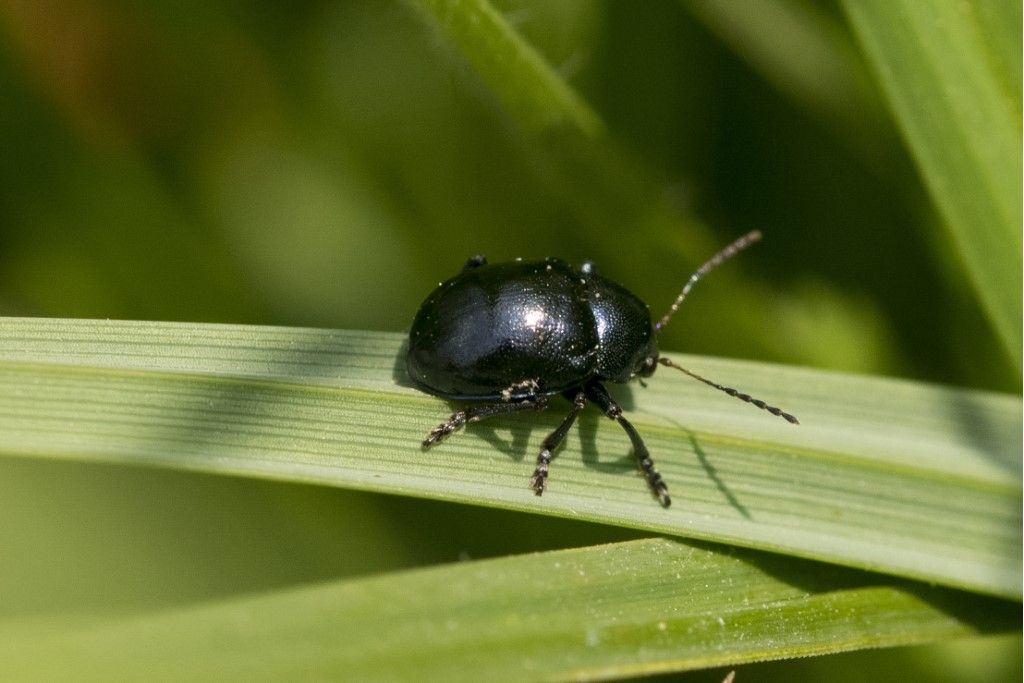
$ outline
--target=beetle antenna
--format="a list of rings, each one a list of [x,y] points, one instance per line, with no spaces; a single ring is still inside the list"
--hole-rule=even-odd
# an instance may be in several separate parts
[[[734,388],[723,386],[698,375],[664,357],[658,359],[659,364],[676,369],[693,378],[725,393],[751,404],[772,414],[781,417],[792,424],[798,425],[799,421],[795,416],[776,407],[767,404],[763,401],[752,397],[748,394],[740,392]]]
[[[666,314],[655,324],[655,331],[657,332],[667,325],[691,290],[695,283],[712,270],[742,250],[761,239],[762,235],[760,231],[754,230],[737,239],[709,259],[692,274]]]

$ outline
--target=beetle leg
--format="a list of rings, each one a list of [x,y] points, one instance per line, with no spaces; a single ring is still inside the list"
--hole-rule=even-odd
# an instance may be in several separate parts
[[[555,430],[545,438],[542,449],[537,457],[537,466],[530,481],[536,495],[542,495],[546,487],[549,467],[553,452],[564,439],[579,413],[585,408],[587,400],[584,392],[580,391],[572,398],[573,406],[569,413]],[[568,394],[567,398],[573,395]]]
[[[502,401],[507,402],[511,401],[515,393],[519,390],[527,390],[526,400],[533,400],[537,395],[541,387],[537,380],[533,379],[529,379],[523,381],[514,383],[500,392]]]
[[[467,422],[479,420],[494,415],[512,413],[525,410],[544,410],[547,406],[547,396],[538,396],[521,401],[493,403],[471,406],[452,414],[448,420],[434,428],[422,442],[423,446],[428,447],[440,441]]]
[[[586,385],[586,395],[604,412],[606,416],[618,422],[627,434],[632,444],[635,456],[651,491],[656,496],[663,507],[669,507],[671,503],[667,490],[667,486],[656,469],[648,451],[639,434],[632,425],[622,414],[621,408],[611,397],[603,385],[599,382],[594,381]]]

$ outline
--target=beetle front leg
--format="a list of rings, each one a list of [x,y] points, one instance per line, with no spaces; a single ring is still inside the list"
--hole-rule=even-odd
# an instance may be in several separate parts
[[[547,396],[538,396],[520,401],[495,403],[471,406],[452,414],[448,420],[434,428],[422,442],[423,447],[428,447],[440,441],[468,422],[480,420],[493,415],[506,414],[527,410],[544,410],[547,406]]]
[[[632,444],[635,456],[651,491],[658,498],[661,505],[667,508],[671,503],[666,484],[656,469],[648,451],[639,434],[632,425],[622,414],[621,408],[611,397],[603,385],[597,381],[589,383],[586,387],[587,397],[600,407],[607,417],[618,422],[627,434]]]
[[[555,430],[545,438],[540,452],[537,459],[537,465],[531,480],[532,487],[537,496],[542,495],[546,487],[546,482],[548,475],[549,467],[553,452],[564,439],[578,415],[586,405],[586,396],[581,390],[572,398],[573,406],[569,413]]]

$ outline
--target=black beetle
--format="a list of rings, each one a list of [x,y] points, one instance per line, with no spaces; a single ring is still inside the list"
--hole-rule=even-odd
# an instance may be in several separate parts
[[[589,261],[577,270],[560,259],[488,265],[484,256],[472,256],[458,275],[439,285],[419,308],[410,331],[407,366],[409,376],[419,389],[439,397],[473,403],[433,429],[422,444],[429,448],[467,422],[498,414],[547,408],[549,395],[561,394],[573,404],[568,415],[544,441],[531,482],[537,496],[544,492],[552,455],[589,399],[627,432],[640,468],[651,490],[665,508],[671,503],[666,487],[638,433],[602,384],[606,381],[619,383],[650,376],[659,364],[679,370],[700,381],[798,425],[796,417],[739,391],[707,380],[658,355],[656,333],[667,324],[693,286],[706,273],[762,236],[756,230],[738,239],[707,261],[691,276],[666,314],[653,325],[647,305],[621,285],[599,276]]]

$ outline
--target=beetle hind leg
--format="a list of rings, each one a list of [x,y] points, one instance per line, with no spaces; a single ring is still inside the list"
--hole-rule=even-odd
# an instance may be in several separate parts
[[[587,396],[604,412],[606,416],[618,422],[627,434],[632,444],[635,457],[651,491],[658,499],[661,505],[667,509],[671,504],[666,484],[656,469],[648,451],[639,434],[633,426],[622,414],[621,408],[611,397],[603,385],[598,382],[592,382],[586,386]]]
[[[429,447],[442,440],[468,422],[474,422],[493,415],[506,414],[527,410],[542,410],[547,407],[547,396],[537,396],[520,401],[483,404],[471,406],[453,413],[446,422],[440,424],[431,431],[421,444],[425,447]]]
[[[545,438],[540,452],[537,459],[537,464],[531,480],[531,485],[537,497],[542,495],[545,489],[553,452],[562,442],[579,414],[586,405],[586,395],[581,391],[572,396],[570,393],[567,397],[572,397],[573,405],[569,413],[555,430]]]

